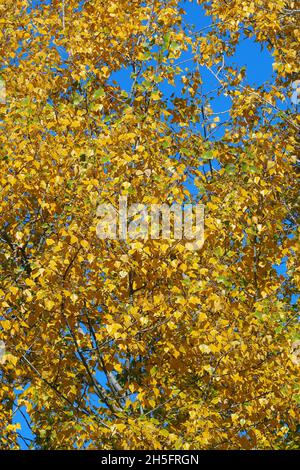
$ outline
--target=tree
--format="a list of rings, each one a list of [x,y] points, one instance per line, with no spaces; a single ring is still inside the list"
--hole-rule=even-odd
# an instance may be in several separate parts
[[[2,75],[6,84],[7,102],[1,105],[0,328],[0,339],[6,343],[6,360],[1,366],[0,412],[1,448],[18,448],[21,438],[35,449],[90,448],[115,449],[219,449],[294,448],[297,444],[298,403],[297,386],[298,363],[292,346],[297,341],[299,272],[299,214],[297,140],[300,126],[295,107],[288,102],[291,85],[297,78],[298,12],[293,1],[202,1],[214,23],[198,32],[185,22],[184,6],[175,1],[39,1],[35,6],[24,0],[1,5],[2,21],[1,33]],[[205,204],[205,243],[201,249],[191,251],[185,240],[164,239],[104,240],[97,237],[97,208],[101,203],[118,207],[119,196],[127,196],[129,204],[199,203]],[[245,69],[232,66],[230,58],[241,38],[247,36],[254,38],[274,54],[276,81],[255,88],[244,84]],[[229,113],[219,114],[213,108],[219,94],[227,96],[231,104]],[[16,418],[20,409],[33,434],[33,442],[23,435]],[[208,92],[204,85],[205,70],[210,72],[216,84]],[[286,271],[279,275],[274,266],[286,262]],[[118,81],[118,70],[126,77]]]

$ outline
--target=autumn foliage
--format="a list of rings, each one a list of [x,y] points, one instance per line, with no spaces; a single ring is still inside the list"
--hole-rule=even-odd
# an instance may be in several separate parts
[[[298,296],[300,280],[299,209],[299,118],[296,104],[291,103],[292,83],[299,78],[300,15],[295,0],[198,0],[198,15],[211,15],[211,23],[202,29],[193,29],[185,14],[185,2],[150,0],[39,1],[36,6],[25,0],[0,0],[1,74],[6,86],[6,103],[0,105],[0,337],[7,351],[0,365],[0,449],[17,449],[20,445],[40,449],[291,449],[299,446],[299,409]],[[201,250],[189,250],[184,240],[164,239],[102,240],[97,237],[97,206],[106,202],[116,206],[120,195],[127,196],[129,201],[147,204],[200,202],[205,205],[205,241]],[[257,87],[247,84],[247,69],[232,65],[231,56],[245,36],[256,41],[274,57],[274,78]],[[229,110],[223,114],[214,108],[219,96],[226,96]]]

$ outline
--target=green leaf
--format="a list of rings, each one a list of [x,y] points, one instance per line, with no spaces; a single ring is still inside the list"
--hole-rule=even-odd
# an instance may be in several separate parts
[[[235,168],[234,164],[230,164],[232,163],[228,164],[225,167],[225,171],[230,174],[234,174],[235,172]]]

